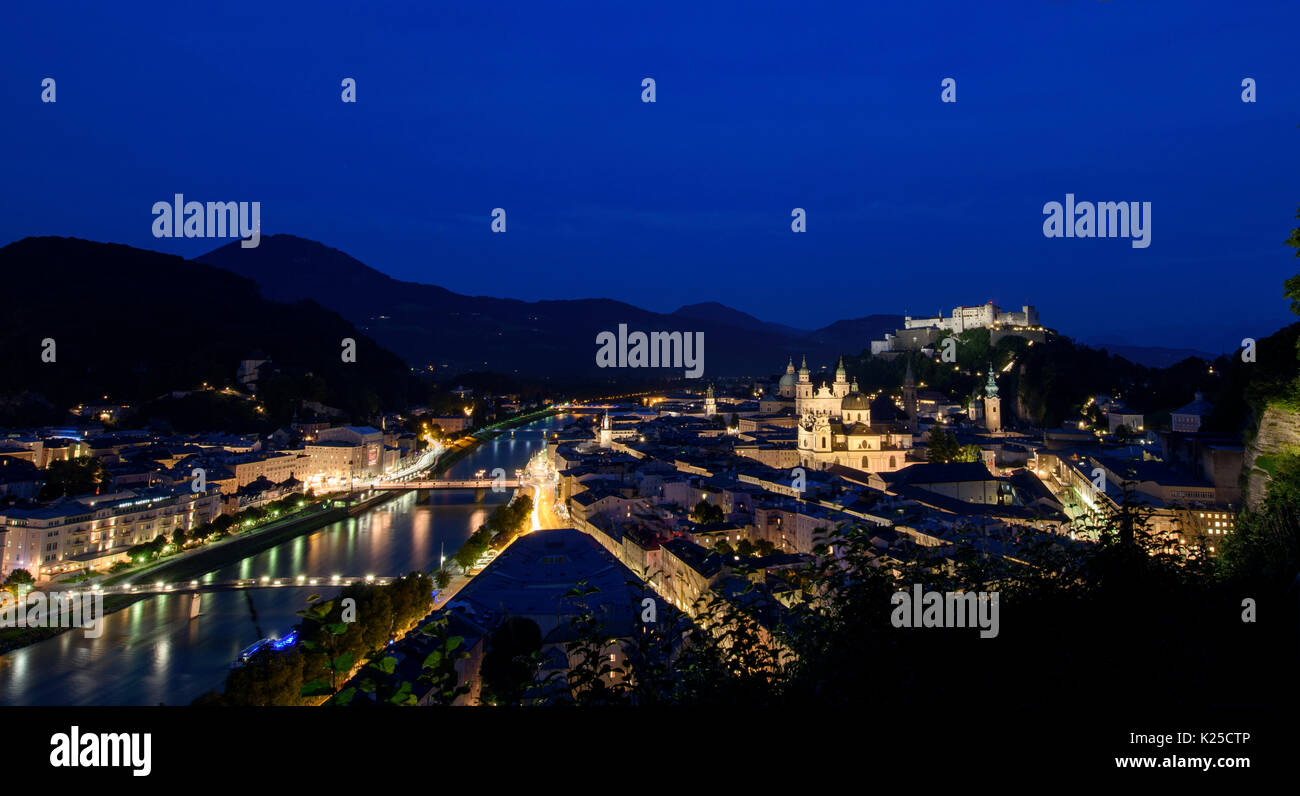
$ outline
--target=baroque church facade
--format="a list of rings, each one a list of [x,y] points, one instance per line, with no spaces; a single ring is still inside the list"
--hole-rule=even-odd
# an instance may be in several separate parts
[[[793,400],[797,426],[797,446],[800,463],[805,467],[824,469],[836,464],[871,472],[889,472],[907,466],[907,453],[912,447],[912,433],[904,424],[872,423],[869,397],[859,391],[855,378],[850,384],[841,357],[832,382],[814,385],[805,359],[797,373],[791,360],[778,384],[778,399]]]

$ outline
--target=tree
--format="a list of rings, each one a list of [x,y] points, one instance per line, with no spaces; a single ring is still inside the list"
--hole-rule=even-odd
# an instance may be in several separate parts
[[[935,425],[930,432],[927,448],[927,460],[932,463],[944,463],[957,460],[960,451],[955,436],[947,431],[940,425]]]
[[[702,498],[696,505],[692,512],[692,520],[698,524],[704,525],[718,523],[725,521],[725,514],[722,508],[714,504],[709,503],[706,498]]]
[[[467,658],[469,653],[464,649],[464,637],[450,635],[448,631],[449,619],[444,616],[422,625],[420,632],[431,637],[435,640],[434,648],[422,663],[422,672],[419,679],[432,685],[430,700],[437,706],[449,706],[460,696],[468,692],[469,687],[458,683],[458,673],[456,669],[456,661]]]
[[[1243,583],[1256,583],[1278,593],[1286,592],[1300,571],[1300,454],[1279,454],[1271,465],[1267,491],[1260,506],[1239,516],[1233,533],[1227,536],[1218,562],[1223,571]]]
[[[1108,421],[1098,405],[1093,403],[1082,410],[1081,414],[1084,417],[1089,428],[1096,431],[1104,431],[1108,429]]]
[[[562,704],[572,704],[582,707],[620,704],[626,694],[625,687],[615,681],[624,671],[611,663],[609,651],[616,641],[596,611],[592,609],[587,599],[591,595],[599,593],[599,588],[581,580],[563,596],[578,610],[569,620],[570,641],[565,643],[565,653],[571,664],[566,672],[556,673],[556,679],[564,678],[566,687],[557,692],[551,691],[553,700]]]
[[[483,547],[475,542],[472,537],[452,556],[463,572],[468,572],[477,561],[484,551]]]
[[[237,706],[295,706],[303,704],[300,691],[303,674],[303,654],[296,646],[284,652],[263,650],[257,653],[243,666],[233,669],[227,677],[224,694],[219,697],[204,696],[205,703]]]
[[[622,645],[625,657],[623,686],[626,699],[630,704],[640,706],[664,704],[671,704],[676,698],[677,673],[675,669],[674,653],[689,621],[681,612],[671,611],[659,613],[655,622],[643,622],[631,633],[631,638]],[[641,598],[655,600],[654,593],[646,582],[641,581]]]
[[[315,603],[297,613],[309,622],[315,638],[304,638],[300,646],[308,653],[314,653],[312,663],[305,663],[304,676],[324,671],[328,676],[328,682],[319,677],[299,684],[299,696],[303,698],[334,694],[337,689],[339,675],[350,671],[355,661],[354,654],[346,649],[346,636],[349,629],[348,625],[338,620],[341,614],[334,600]]]
[[[28,570],[19,568],[11,571],[4,581],[0,588],[13,594],[17,595],[21,587],[29,587],[35,583],[35,580]]]
[[[1291,299],[1291,311],[1300,316],[1300,274],[1291,277],[1284,282],[1284,297]],[[1300,258],[1300,226],[1291,231],[1290,237],[1285,241],[1286,245],[1297,249],[1295,257]],[[1300,209],[1295,217],[1300,221]]]
[[[152,560],[158,557],[168,542],[168,537],[164,534],[160,534],[148,542],[137,545],[128,550],[128,554],[133,561],[138,561],[142,557],[147,560]]]
[[[533,620],[522,617],[511,617],[504,620],[490,635],[480,671],[485,700],[491,704],[517,705],[521,702],[528,687],[533,681],[538,663],[542,639],[540,627]]]
[[[99,460],[89,457],[78,457],[73,459],[51,462],[45,472],[45,484],[39,494],[40,499],[48,500],[60,497],[81,495],[95,492],[102,486],[107,485],[110,477]]]

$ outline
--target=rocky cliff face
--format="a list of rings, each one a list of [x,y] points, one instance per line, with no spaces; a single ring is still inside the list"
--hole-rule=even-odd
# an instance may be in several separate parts
[[[1300,452],[1300,412],[1283,407],[1270,405],[1265,410],[1260,422],[1258,431],[1245,447],[1243,469],[1244,504],[1252,510],[1257,508],[1264,498],[1269,478],[1267,470],[1268,458],[1285,452]]]

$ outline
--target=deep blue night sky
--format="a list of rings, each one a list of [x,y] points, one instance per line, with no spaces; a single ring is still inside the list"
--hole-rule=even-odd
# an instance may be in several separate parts
[[[810,328],[875,312],[928,313],[963,303],[1037,304],[1046,323],[1083,340],[1194,347],[1219,352],[1292,321],[1280,285],[1299,265],[1284,245],[1300,200],[1300,3],[1119,0],[909,3],[497,3],[473,0],[382,11],[364,3],[222,3],[6,4],[0,39],[0,244],[38,233],[85,237],[195,256],[224,241],[153,239],[151,205],[180,191],[188,199],[261,201],[263,231],[318,239],[398,278],[435,283],[460,292],[532,299],[607,296],[661,311],[714,299],[770,320]],[[1069,192],[1081,200],[1153,202],[1152,245],[1134,250],[1127,240],[1044,239],[1042,205]],[[957,78],[958,103],[940,103],[940,80]],[[808,233],[789,231],[793,207],[808,209]],[[358,103],[339,101],[344,76],[358,79]],[[489,212],[507,209],[508,233],[491,234]],[[57,79],[57,104],[39,101],[43,77]],[[1258,81],[1258,103],[1240,102],[1242,78]],[[657,80],[657,103],[640,102],[643,77]]]

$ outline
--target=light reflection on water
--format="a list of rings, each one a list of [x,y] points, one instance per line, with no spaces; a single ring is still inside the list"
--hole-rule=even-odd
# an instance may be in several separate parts
[[[102,635],[90,640],[78,629],[0,657],[0,705],[127,705],[186,704],[210,689],[221,688],[230,664],[242,650],[265,635],[282,634],[295,624],[309,594],[330,595],[337,591],[321,587],[204,593],[200,617],[189,620],[190,595],[182,593],[153,596],[106,617]],[[443,548],[449,557],[506,495],[443,490],[429,495],[427,503],[417,503],[417,495],[410,492],[360,517],[343,520],[202,576],[206,582],[262,577],[398,575],[436,567]],[[476,470],[502,466],[511,477],[543,443],[541,430],[558,427],[552,418],[482,446],[448,470],[447,478],[470,478]],[[256,625],[250,612],[249,595],[256,613]]]

